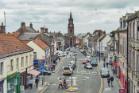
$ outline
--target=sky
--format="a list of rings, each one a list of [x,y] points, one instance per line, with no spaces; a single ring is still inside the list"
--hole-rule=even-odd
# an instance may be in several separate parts
[[[6,14],[6,31],[8,32],[12,32],[17,30],[20,26],[21,22],[25,22],[27,26],[28,25],[29,25],[31,21],[33,23],[33,27],[37,30],[41,27],[48,27],[49,31],[53,32],[53,31],[57,32],[60,31],[64,33],[67,33],[67,27],[69,15],[70,12],[72,12],[73,18],[74,19],[75,33],[82,33],[89,32],[93,33],[94,30],[99,29],[106,30],[104,31],[109,32],[118,28],[119,26],[119,18],[126,14],[131,12],[132,13],[139,10],[139,0],[0,0],[0,23],[5,21],[4,20],[4,10]]]

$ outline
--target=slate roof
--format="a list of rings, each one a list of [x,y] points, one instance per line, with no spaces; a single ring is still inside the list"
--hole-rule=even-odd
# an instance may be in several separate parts
[[[49,39],[51,39],[49,35],[44,33],[41,33],[37,35],[36,36],[34,39],[38,38],[42,40],[49,45],[52,44],[50,42],[51,40]]]
[[[10,34],[0,34],[0,58],[1,58],[14,55],[22,53],[27,52],[33,51],[32,48],[31,48],[25,44],[21,41],[19,40],[14,36]]]
[[[39,36],[39,33],[35,33],[25,32],[21,34],[18,38],[21,40],[33,40],[38,34]]]

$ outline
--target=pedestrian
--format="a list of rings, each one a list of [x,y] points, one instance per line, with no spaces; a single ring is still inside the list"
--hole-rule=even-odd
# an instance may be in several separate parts
[[[112,69],[113,74],[115,74],[115,70],[113,66]]]
[[[63,82],[61,78],[59,78],[59,84],[58,88],[63,88]]]
[[[112,75],[110,78],[111,83],[111,87],[113,87],[113,85],[114,77]]]
[[[110,87],[110,78],[107,78],[108,87]]]
[[[39,78],[39,76],[37,76],[35,80],[36,88],[38,88]]]
[[[108,61],[106,64],[106,65],[108,69],[108,63],[109,65]]]
[[[29,86],[31,90],[33,86],[33,76],[31,74],[28,84],[29,82]]]
[[[103,60],[104,62],[105,64],[105,56]]]
[[[103,67],[105,67],[105,61],[103,64]]]

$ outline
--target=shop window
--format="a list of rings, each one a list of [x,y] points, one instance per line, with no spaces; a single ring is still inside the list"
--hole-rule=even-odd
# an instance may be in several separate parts
[[[139,79],[137,82],[137,86],[139,86]]]
[[[137,21],[137,31],[139,31],[139,21]]]
[[[3,70],[4,66],[3,68],[3,62],[1,62],[0,65],[0,74],[3,74]]]

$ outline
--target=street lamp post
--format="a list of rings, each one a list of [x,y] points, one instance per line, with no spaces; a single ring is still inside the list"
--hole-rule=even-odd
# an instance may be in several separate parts
[[[100,61],[100,39],[99,41],[99,63]],[[99,33],[99,39],[100,37],[100,31]]]

